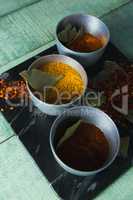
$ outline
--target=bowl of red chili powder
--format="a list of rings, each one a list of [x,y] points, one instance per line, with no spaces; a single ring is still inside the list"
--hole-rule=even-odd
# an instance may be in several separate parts
[[[68,172],[74,175],[83,176],[93,175],[98,173],[110,166],[115,159],[119,151],[120,143],[120,138],[117,127],[110,117],[102,111],[96,108],[84,106],[79,106],[66,111],[58,117],[53,124],[51,129],[50,138],[50,145],[53,155],[55,159],[62,168]]]
[[[62,54],[70,56],[79,61],[84,67],[88,67],[91,66],[98,61],[98,59],[102,56],[109,41],[110,37],[110,33],[108,28],[106,24],[98,18],[94,16],[85,14],[73,14],[68,16],[67,16],[60,21],[57,25],[56,30],[56,35],[57,47],[60,54]]]

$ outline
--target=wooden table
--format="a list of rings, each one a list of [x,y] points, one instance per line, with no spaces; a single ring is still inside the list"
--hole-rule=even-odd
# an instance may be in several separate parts
[[[17,65],[25,60],[55,44],[54,35],[55,27],[58,21],[64,16],[74,12],[84,12],[101,17],[106,22],[110,29],[111,33],[111,41],[131,60],[133,60],[133,22],[132,24],[133,16],[133,2],[130,0],[93,0],[95,1],[87,0],[57,0],[41,0],[43,1],[35,0],[19,0],[7,2],[3,0],[0,0],[1,3],[0,12],[0,74]],[[26,150],[1,113],[0,114],[0,183],[1,187],[0,192],[0,199],[3,200],[11,199],[16,200],[20,199],[21,200],[54,200],[59,199]],[[112,194],[115,189],[115,195],[117,195],[117,191],[121,192],[121,184],[116,184],[117,188],[116,192],[115,186],[108,189],[105,196],[109,198],[108,194]],[[131,187],[129,187],[126,192],[124,198],[129,197],[128,200],[132,199],[131,195],[127,195],[131,192]],[[131,177],[132,168],[125,176],[127,180],[130,175],[129,181],[133,182],[133,177]],[[104,193],[98,196],[98,200],[104,199]],[[123,187],[126,186],[126,182],[122,181]],[[115,196],[111,196],[112,200]],[[27,163],[24,166],[23,163]]]

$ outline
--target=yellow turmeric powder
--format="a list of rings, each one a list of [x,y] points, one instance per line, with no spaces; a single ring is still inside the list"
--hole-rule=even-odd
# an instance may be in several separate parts
[[[83,91],[84,87],[83,80],[82,80],[80,75],[77,71],[67,64],[59,62],[50,62],[42,65],[40,69],[45,72],[52,75],[63,75],[63,78],[57,82],[54,88],[49,88],[46,93],[45,100],[45,101],[49,103],[57,103],[55,104],[67,103],[69,102],[76,97],[81,95]]]

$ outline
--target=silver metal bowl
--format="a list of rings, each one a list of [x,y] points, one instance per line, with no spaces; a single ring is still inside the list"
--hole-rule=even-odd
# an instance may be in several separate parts
[[[84,94],[87,86],[88,80],[87,75],[84,69],[81,64],[78,63],[78,62],[71,58],[66,56],[55,54],[51,54],[53,55],[49,55],[41,57],[32,63],[30,67],[29,66],[29,70],[32,68],[38,68],[43,65],[41,64],[47,63],[53,61],[65,63],[69,65],[77,71],[80,75],[82,79],[84,84],[84,88],[82,93],[81,96],[77,97],[75,100],[68,103],[59,105],[49,104],[45,102],[37,97],[35,96],[27,82],[27,88],[30,95],[31,99],[36,107],[38,107],[40,111],[41,111],[49,115],[59,115],[67,109],[73,106],[73,104],[77,102]]]
[[[108,43],[110,38],[110,35],[108,27],[98,18],[94,16],[83,14],[75,14],[67,16],[60,21],[57,26],[56,31],[56,35],[57,47],[60,54],[68,55],[68,56],[72,57],[81,63],[84,67],[88,67],[93,65],[102,55],[103,54]],[[95,36],[102,36],[106,39],[105,40],[103,47],[95,51],[91,52],[85,53],[74,51],[70,49],[63,45],[61,41],[58,38],[58,33],[64,29],[68,23],[78,28],[79,28],[82,26],[85,32],[88,32],[94,35]]]
[[[115,159],[119,151],[120,143],[120,137],[117,128],[115,124],[109,116],[102,111],[96,108],[84,106],[78,106],[80,107],[75,107],[68,110],[58,117],[57,118],[53,124],[51,129],[50,136],[50,146],[53,154],[56,160],[62,168],[63,168],[68,172],[75,175],[82,176],[95,175],[95,174],[100,172],[107,168],[107,167],[111,165],[111,164]],[[80,171],[72,168],[65,164],[58,156],[55,149],[56,148],[55,143],[55,142],[58,137],[58,133],[60,133],[56,131],[60,124],[65,120],[69,118],[70,117],[77,117],[82,119],[96,126],[103,132],[105,136],[108,141],[109,145],[109,155],[107,160],[101,168],[97,170],[93,171]]]

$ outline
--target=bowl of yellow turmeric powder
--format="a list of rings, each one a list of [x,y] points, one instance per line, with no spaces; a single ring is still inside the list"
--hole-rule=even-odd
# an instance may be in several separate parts
[[[84,95],[87,85],[88,80],[87,75],[82,65],[75,60],[67,56],[55,54],[51,54],[53,55],[49,55],[41,57],[32,63],[27,72],[25,77],[29,80],[26,80],[26,81],[29,94],[35,106],[37,107],[43,112],[49,115],[58,115],[65,111],[67,109],[78,103],[79,104],[82,96]]]
[[[64,17],[58,24],[56,30],[56,35],[57,47],[60,54],[68,55],[72,57],[81,63],[84,67],[87,67],[91,66],[98,61],[98,59],[102,56],[109,41],[110,37],[110,33],[108,28],[105,23],[104,23],[98,18],[94,16],[83,14],[75,14]]]

